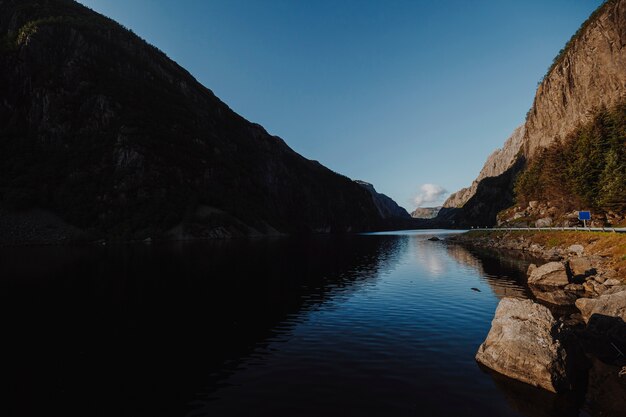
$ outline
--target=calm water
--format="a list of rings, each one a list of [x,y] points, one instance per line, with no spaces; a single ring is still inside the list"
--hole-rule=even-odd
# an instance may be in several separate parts
[[[426,240],[433,234],[444,236],[443,230],[343,237],[128,245],[97,247],[0,248],[0,275],[5,309],[3,339],[10,352],[4,356],[3,372],[10,395],[8,415],[163,416],[579,416],[577,404],[482,371],[473,356],[488,332],[498,299],[504,296],[527,297],[523,273],[528,263],[522,259],[471,252],[464,248]]]

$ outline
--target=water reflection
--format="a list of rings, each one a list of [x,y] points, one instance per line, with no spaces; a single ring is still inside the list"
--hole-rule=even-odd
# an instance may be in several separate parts
[[[530,263],[535,262],[539,263],[541,261],[522,253],[514,253],[503,251],[470,249],[461,245],[446,245],[449,256],[461,264],[470,268],[477,272],[484,281],[488,283],[491,290],[499,300],[505,297],[530,298],[530,293],[526,283],[527,279],[525,273]]]
[[[484,369],[485,373],[489,374],[493,379],[501,393],[504,395],[511,408],[521,413],[521,415],[529,417],[581,417],[588,416],[588,413],[579,411],[585,397],[581,397],[579,393],[556,395],[544,390],[511,379],[486,369]]]
[[[9,415],[22,415],[171,416],[175,415],[238,416],[346,415],[513,416],[521,415],[489,376],[479,370],[473,355],[487,333],[498,299],[505,295],[527,296],[519,277],[526,264],[426,240],[429,236],[443,232],[413,232],[375,235],[246,241],[227,241],[98,247],[6,248],[0,250],[0,276],[8,310],[12,313],[6,336],[11,342],[7,377],[11,384]]]
[[[196,388],[206,382],[206,374],[200,370],[216,369],[222,376],[237,367],[237,362],[277,333],[286,335],[299,311],[314,310],[330,293],[355,291],[361,283],[375,278],[378,270],[394,263],[406,239],[382,238],[350,241],[322,238],[303,241],[292,239],[228,242],[179,243],[160,245],[129,245],[98,247],[3,248],[0,253],[3,294],[11,294],[6,305],[13,314],[9,329],[13,358],[10,368],[14,415],[30,415],[51,409],[80,414],[79,410],[99,405],[90,415],[179,415],[181,405],[193,399]]]

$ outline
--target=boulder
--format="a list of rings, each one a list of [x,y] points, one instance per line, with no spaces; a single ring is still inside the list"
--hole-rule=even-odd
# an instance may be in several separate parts
[[[624,291],[626,291],[626,285],[620,284],[621,285],[613,286],[606,291],[604,295],[616,294],[617,293]]]
[[[584,319],[587,323],[591,317],[595,314],[606,316],[619,318],[625,322],[626,322],[626,290],[618,292],[611,292],[607,291],[602,295],[596,298],[579,298],[575,303],[576,306],[580,311]]]
[[[533,270],[528,278],[528,284],[531,285],[546,287],[564,287],[569,283],[566,269],[564,264],[560,262],[549,262]]]
[[[573,276],[576,277],[584,277],[592,275],[597,271],[592,267],[590,259],[586,257],[579,257],[575,258],[569,260],[568,264]]]
[[[570,253],[574,253],[580,256],[581,255],[584,253],[584,248],[582,245],[578,244],[574,244],[568,247],[568,252]]]
[[[585,290],[584,286],[581,284],[571,283],[573,284],[570,284],[566,285],[564,289],[567,291],[576,292],[584,292]]]
[[[621,284],[621,281],[617,279],[613,278],[609,279],[608,279],[602,283],[606,286],[617,286]]]
[[[546,218],[541,218],[535,221],[535,227],[541,228],[542,227],[551,227],[553,223],[553,221],[551,217],[544,217]]]
[[[618,278],[618,274],[617,274],[616,270],[612,269],[607,269],[602,272],[602,276],[608,279],[614,278]]]
[[[539,204],[539,202],[537,201],[530,201],[528,206],[530,209],[534,209],[538,208]]]
[[[587,281],[582,284],[585,291],[592,294],[594,293],[595,289],[594,290],[593,280],[588,280],[590,281]]]
[[[594,289],[595,292],[600,295],[606,292],[607,291],[607,287],[604,285],[595,281],[592,281],[592,282]]]
[[[578,297],[575,291],[573,293],[572,291],[559,288],[551,288],[545,291],[538,287],[532,286],[531,285],[530,289],[536,299],[540,300],[553,305],[560,306],[571,305],[575,302]],[[575,284],[570,284],[564,288],[566,288],[570,285],[577,285]]]
[[[475,358],[478,362],[499,373],[522,382],[554,392],[562,391],[569,388],[570,384],[566,370],[566,352],[558,338],[552,337],[556,332],[557,323],[552,314],[546,307],[529,300],[523,300],[511,298],[503,298],[498,305],[488,336],[478,350]]]
[[[517,220],[521,218],[525,217],[526,213],[520,212],[518,212],[514,214],[511,220]]]

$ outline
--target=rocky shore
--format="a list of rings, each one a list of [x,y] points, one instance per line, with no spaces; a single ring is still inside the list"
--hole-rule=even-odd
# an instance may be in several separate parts
[[[626,415],[626,236],[577,232],[496,232],[476,231],[450,238],[449,242],[483,248],[529,252],[546,261],[539,265],[531,264],[527,272],[528,286],[535,299],[503,298],[499,303],[488,336],[476,353],[476,360],[482,365],[500,374],[555,393],[581,392],[585,397],[585,405],[592,415]]]

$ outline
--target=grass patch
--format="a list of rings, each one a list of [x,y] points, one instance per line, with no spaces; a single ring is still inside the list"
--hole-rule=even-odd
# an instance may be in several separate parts
[[[559,239],[555,237],[551,237],[553,238],[549,238],[547,242],[547,246],[552,248],[555,247],[559,246],[561,243],[560,239]]]
[[[526,241],[540,245],[546,248],[552,248],[559,247],[565,249],[574,244],[579,244],[583,246],[585,251],[585,255],[595,255],[603,257],[608,261],[608,265],[616,270],[620,276],[626,276],[626,234],[600,232],[570,231],[541,231],[537,230],[519,231],[499,231],[479,230],[467,232],[464,236],[471,238],[485,238],[519,240],[522,238]]]

